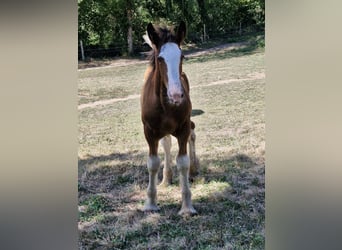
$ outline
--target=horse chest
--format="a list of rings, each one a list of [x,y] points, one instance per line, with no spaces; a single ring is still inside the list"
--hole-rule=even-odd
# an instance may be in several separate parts
[[[144,120],[150,129],[156,134],[164,135],[167,134],[171,134],[173,133],[181,127],[185,120],[185,117],[180,117],[173,114],[166,113],[162,114],[159,113],[158,115],[155,114],[150,116],[146,116]]]
[[[166,118],[162,119],[161,118],[160,127],[161,130],[166,132],[167,133],[172,133],[177,129],[179,125],[177,120],[173,117],[164,117]]]

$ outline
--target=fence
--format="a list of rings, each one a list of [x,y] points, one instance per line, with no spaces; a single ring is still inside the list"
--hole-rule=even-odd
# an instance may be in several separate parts
[[[211,40],[225,39],[228,42],[234,42],[239,40],[244,36],[254,34],[258,32],[264,32],[264,27],[256,26],[249,26],[242,28],[238,27],[225,32],[221,32],[211,33],[201,32],[188,34],[188,40],[195,43],[205,43]],[[87,46],[83,48],[83,52],[84,56],[82,56],[82,51],[81,40],[78,46],[78,60],[86,60],[90,58],[112,58],[121,56],[125,54],[127,50],[127,46],[124,46],[121,44],[112,45],[107,48],[103,48],[98,46]],[[134,44],[134,55],[141,55],[145,52],[150,50],[149,46],[143,43],[143,39],[141,39],[141,44]]]

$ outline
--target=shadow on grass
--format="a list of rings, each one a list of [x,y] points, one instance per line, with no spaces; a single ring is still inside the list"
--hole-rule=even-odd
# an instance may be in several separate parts
[[[116,161],[131,160],[133,161],[142,156],[142,154],[137,151],[131,151],[133,152],[123,153],[116,152],[109,155],[102,155],[96,156],[88,155],[83,159],[79,159],[78,162],[78,166],[81,167],[87,165],[95,164],[98,163],[111,161],[116,160]]]
[[[206,249],[210,248],[257,249],[264,249],[264,167],[246,155],[236,155],[231,157],[215,159],[205,156],[201,156],[201,164],[202,168],[200,174],[192,185],[193,203],[199,214],[192,217],[182,217],[177,214],[181,204],[181,192],[175,194],[178,198],[169,200],[169,197],[161,197],[162,191],[158,196],[160,209],[160,213],[143,213],[140,209],[144,201],[148,179],[145,164],[145,157],[135,151],[136,155],[115,153],[107,156],[92,157],[80,161],[79,165],[96,164],[108,165],[108,161],[125,161],[133,160],[131,166],[125,162],[112,165],[111,169],[117,169],[115,178],[111,176],[115,171],[105,173],[99,172],[97,180],[114,180],[118,176],[128,176],[128,181],[114,181],[111,188],[103,190],[108,194],[101,194],[103,198],[99,198],[99,193],[91,194],[84,192],[79,196],[88,196],[81,203],[91,208],[88,215],[95,219],[92,227],[79,229],[80,235],[79,243],[82,247],[114,249],[174,249]],[[101,182],[94,182],[89,179],[84,182],[84,185],[99,185],[95,190],[100,190]],[[137,178],[139,174],[143,185],[136,190]],[[170,187],[172,192],[178,188],[178,180]],[[87,214],[83,214],[82,220],[86,219]]]
[[[205,113],[203,110],[199,109],[192,109],[191,116],[192,117],[201,115]]]
[[[79,197],[85,194],[90,193],[94,194],[99,193],[108,193],[121,188],[122,185],[127,186],[132,184],[143,185],[149,177],[145,177],[146,163],[145,164],[146,155],[136,151],[131,151],[133,152],[121,153],[116,152],[108,155],[90,156],[78,160],[78,185]]]
[[[203,185],[203,192],[200,188],[200,193],[205,193],[205,189],[211,189],[207,195],[201,195],[196,199],[194,199],[194,204],[197,204],[199,213],[206,214],[214,211],[223,211],[226,205],[231,208],[238,209],[245,206],[255,198],[258,198],[263,206],[264,200],[265,170],[263,164],[258,163],[248,156],[243,154],[238,154],[228,158],[218,158],[214,159],[202,156],[201,159],[201,167],[199,176],[196,177],[193,183],[195,190],[198,185]],[[214,188],[210,188],[211,184]],[[212,206],[207,206],[208,203]],[[214,185],[218,183],[221,185]]]

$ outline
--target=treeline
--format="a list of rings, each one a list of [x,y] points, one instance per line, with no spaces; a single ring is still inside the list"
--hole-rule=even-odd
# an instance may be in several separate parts
[[[144,49],[142,37],[146,30],[146,27],[149,22],[170,25],[178,24],[180,20],[184,20],[187,24],[188,31],[187,40],[195,43],[199,43],[211,38],[216,38],[227,34],[240,35],[244,32],[249,31],[263,31],[265,20],[265,5],[264,0],[142,0],[138,1],[130,0],[78,0],[78,36],[79,40],[88,51],[93,51],[93,57],[96,57],[96,51],[103,55],[102,50],[106,56],[112,56],[138,53]]]

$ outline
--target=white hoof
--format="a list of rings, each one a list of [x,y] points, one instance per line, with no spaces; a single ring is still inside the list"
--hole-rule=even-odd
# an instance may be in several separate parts
[[[172,182],[164,180],[157,186],[162,187],[167,187],[172,185]]]
[[[155,212],[160,210],[160,209],[157,205],[149,204],[145,204],[144,208],[143,209],[144,212]]]
[[[192,207],[188,207],[182,208],[181,209],[178,213],[180,215],[194,215],[198,214],[196,210],[191,206]]]

